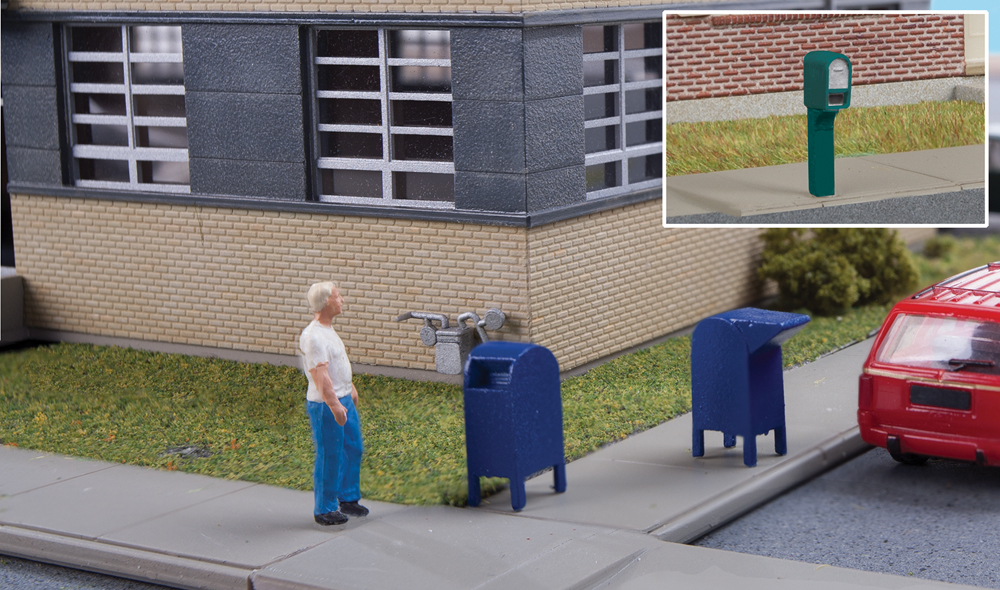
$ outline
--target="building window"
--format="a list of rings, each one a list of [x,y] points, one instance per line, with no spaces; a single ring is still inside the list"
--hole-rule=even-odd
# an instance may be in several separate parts
[[[659,187],[662,181],[663,156],[662,137],[662,38],[659,22],[603,26],[583,26],[585,130],[587,199]]]
[[[315,36],[314,109],[316,125],[317,183],[319,199],[325,201],[451,207],[454,202],[450,36],[447,30],[317,30]]]
[[[190,193],[181,28],[176,26],[73,26],[66,29],[66,69],[69,80],[69,96],[73,166],[76,185],[82,187]]]

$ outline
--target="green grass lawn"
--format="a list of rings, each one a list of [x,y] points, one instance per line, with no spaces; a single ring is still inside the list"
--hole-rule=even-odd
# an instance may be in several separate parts
[[[665,140],[667,176],[673,176],[776,165],[808,161],[806,115],[797,115],[730,121],[667,124]],[[947,102],[925,102],[917,104],[845,109],[837,115],[835,126],[835,155],[839,157],[892,153],[979,144],[985,142],[985,112],[983,103],[951,101]]]
[[[63,344],[0,354],[0,444],[110,461],[271,484],[301,490],[311,489],[312,440],[304,405],[306,379],[296,369],[89,345]],[[362,472],[362,488],[365,498],[401,503],[464,505],[466,498],[464,431],[461,387],[357,374],[366,450]],[[616,359],[562,384],[566,454],[571,460],[690,410],[689,360],[690,338],[682,337]],[[879,326],[890,306],[872,306],[852,310],[838,317],[817,317],[783,347],[786,367],[801,364],[863,337]],[[958,240],[947,257],[931,260],[918,257],[924,285],[962,270],[1000,258],[1000,240]],[[497,490],[504,480],[490,480],[483,491]]]

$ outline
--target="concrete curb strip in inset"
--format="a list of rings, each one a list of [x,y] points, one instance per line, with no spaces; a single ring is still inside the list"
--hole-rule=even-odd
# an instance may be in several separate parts
[[[665,178],[664,210],[666,218],[717,212],[736,217],[793,211],[815,210],[815,223],[823,223],[823,209],[840,205],[891,200],[896,198],[948,193],[985,187],[985,145],[972,145],[911,152],[842,158],[835,159],[836,195],[816,198],[808,193],[808,163],[800,163],[669,177]],[[985,197],[982,211],[962,224],[985,224]],[[906,201],[899,201],[900,207],[906,208]],[[935,219],[928,219],[924,223],[934,223]]]

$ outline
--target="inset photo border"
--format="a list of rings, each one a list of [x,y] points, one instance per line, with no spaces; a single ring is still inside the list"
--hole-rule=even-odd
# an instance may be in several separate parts
[[[663,227],[813,227],[817,226],[986,227],[988,211],[987,87],[987,11],[825,12],[721,11],[664,11],[663,16],[664,150]]]

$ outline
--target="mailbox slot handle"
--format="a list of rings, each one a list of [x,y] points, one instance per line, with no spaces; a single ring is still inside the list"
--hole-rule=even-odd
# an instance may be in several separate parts
[[[505,387],[510,384],[513,361],[509,359],[473,359],[470,363],[469,369],[468,384],[470,388],[485,389],[495,389],[499,387]]]

